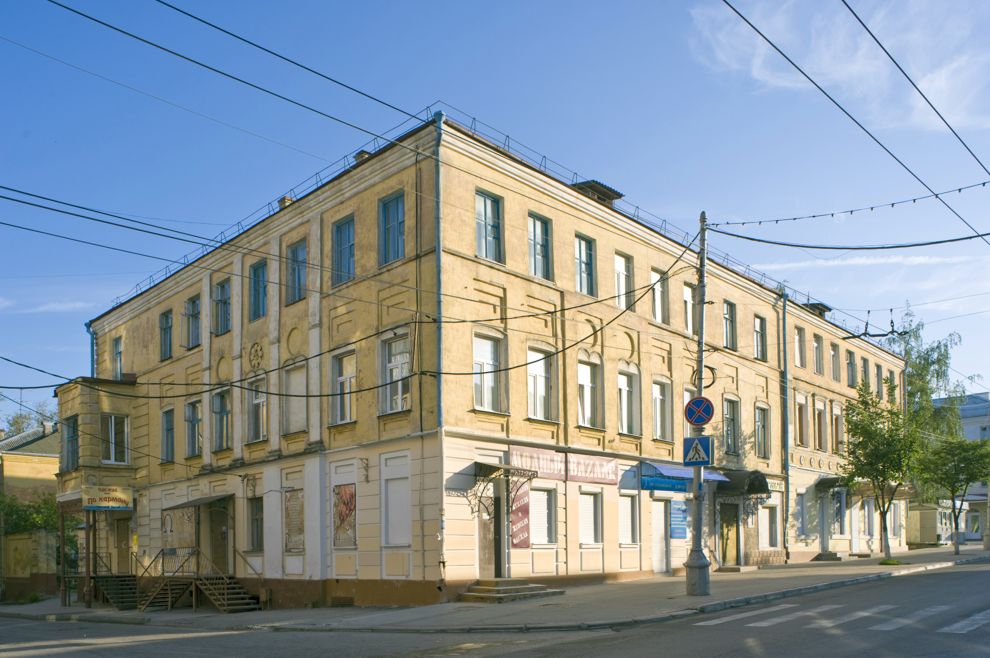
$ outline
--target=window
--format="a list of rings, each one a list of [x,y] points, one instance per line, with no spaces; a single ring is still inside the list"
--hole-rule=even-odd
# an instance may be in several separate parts
[[[822,336],[815,334],[813,337],[813,341],[814,363],[815,373],[820,375],[824,374],[824,344]]]
[[[404,196],[400,193],[379,201],[379,265],[384,265],[404,257]]]
[[[124,464],[128,463],[128,425],[127,416],[102,414],[101,422],[102,462]]]
[[[594,356],[590,356],[585,360],[578,360],[578,424],[587,427],[602,427],[603,423],[600,411],[600,401],[601,391],[600,387],[601,369],[600,361]]]
[[[576,285],[578,292],[595,297],[597,293],[597,281],[595,259],[595,242],[589,238],[578,235],[575,241]]]
[[[845,451],[844,422],[841,408],[837,403],[833,403],[832,416],[832,450],[837,454],[843,454]]]
[[[756,453],[759,458],[766,459],[770,459],[770,411],[767,407],[757,406],[755,410],[755,431]]]
[[[170,463],[174,462],[174,410],[172,409],[162,410],[161,419],[161,454],[160,459],[162,463]]]
[[[857,378],[855,356],[851,350],[846,350],[846,357],[847,385],[850,387],[857,387]]]
[[[739,403],[737,400],[725,398],[723,407],[724,409],[723,422],[725,453],[738,454],[739,422]]]
[[[619,522],[619,544],[639,544],[638,501],[638,497],[635,495],[620,495],[618,508]]]
[[[71,416],[63,420],[63,425],[64,445],[62,457],[62,471],[67,472],[77,469],[79,465],[79,447],[78,416]]]
[[[186,300],[185,304],[186,338],[186,347],[191,348],[199,346],[201,342],[200,333],[200,295],[194,295]]]
[[[532,544],[556,544],[556,508],[555,504],[556,494],[555,490],[530,489],[530,531]]]
[[[773,549],[779,547],[779,535],[778,506],[774,505],[768,505],[760,508],[758,521],[759,541],[759,545],[761,549]]]
[[[633,279],[633,261],[631,257],[620,254],[615,254],[615,299],[617,306],[621,309],[629,309],[633,308],[635,299]]]
[[[527,377],[528,411],[528,417],[549,420],[553,418],[553,403],[552,368],[553,362],[550,354],[539,350],[529,349],[527,353]]]
[[[895,375],[893,370],[887,369],[887,378],[891,385],[896,385]],[[889,402],[895,402],[895,399],[890,398],[892,399],[888,399]]]
[[[123,373],[122,350],[122,338],[118,336],[112,339],[112,376],[114,380],[118,380],[122,379]]]
[[[729,301],[724,301],[723,306],[724,347],[733,350],[737,350],[736,310],[736,305]]]
[[[335,222],[332,231],[332,285],[337,286],[355,278],[355,243],[354,220],[352,216]]]
[[[601,503],[601,493],[588,493],[582,492],[579,496],[579,512],[580,522],[579,535],[581,544],[602,544]]]
[[[826,452],[828,443],[828,426],[824,404],[816,405],[815,412],[815,449]]]
[[[401,336],[382,341],[382,383],[386,386],[382,387],[382,412],[387,413],[401,411],[409,408],[410,382],[410,345],[408,336]]]
[[[795,508],[797,530],[798,536],[803,536],[807,534],[806,501],[806,493],[799,493],[796,495]]]
[[[548,280],[553,280],[552,239],[551,224],[549,220],[533,215],[529,215],[529,250],[530,274],[537,277]]]
[[[634,364],[620,363],[617,379],[618,391],[618,405],[619,433],[625,434],[636,435],[640,434],[639,383],[639,374],[638,369]]]
[[[830,343],[830,355],[832,379],[837,382],[840,382],[842,377],[840,365],[839,346],[835,343]]]
[[[808,447],[808,408],[806,400],[803,396],[796,397],[796,405],[795,426],[797,438],[797,445],[801,446]]]
[[[294,364],[286,366],[283,371],[283,391],[284,395],[280,401],[282,410],[282,435],[305,431],[307,427],[307,414],[308,400],[306,396],[308,391],[307,382],[307,361],[301,361]]]
[[[695,319],[695,304],[694,300],[695,292],[695,286],[688,284],[684,284],[683,289],[683,299],[684,327],[686,332],[697,336],[697,329]]]
[[[651,286],[652,308],[653,319],[657,322],[668,324],[670,323],[669,312],[669,287],[666,275],[656,270],[651,270]]]
[[[354,420],[352,409],[352,395],[356,374],[356,356],[355,352],[351,352],[333,356],[331,364],[331,384],[333,396],[331,403],[331,423],[344,423]]]
[[[889,524],[891,537],[895,538],[899,538],[901,534],[901,504],[898,502],[891,502]],[[979,519],[979,512],[973,512],[976,518],[977,526]]]
[[[267,311],[267,263],[264,259],[251,265],[249,269],[249,321],[256,320],[265,316]]]
[[[860,372],[861,376],[861,380],[869,389],[870,383],[870,373],[869,362],[867,358],[861,356],[861,361],[860,363],[861,367]]]
[[[832,535],[846,535],[846,495],[845,491],[835,491],[832,495]]]
[[[264,548],[264,502],[263,497],[252,497],[247,499],[249,526],[248,550],[254,552],[261,552]]]
[[[159,332],[160,354],[160,360],[163,361],[172,358],[172,338],[173,316],[171,309],[161,313],[159,317]]]
[[[409,472],[409,458],[406,453],[382,455],[381,459],[383,510],[383,544],[387,546],[410,545],[412,540],[411,505],[411,492]]]
[[[307,253],[307,245],[305,240],[301,240],[288,246],[286,255],[287,265],[285,288],[285,305],[292,304],[303,299],[306,287]]]
[[[230,291],[230,279],[225,279],[214,285],[213,294],[213,333],[216,335],[223,335],[230,331],[231,326]]]
[[[795,366],[801,368],[806,368],[805,336],[805,330],[801,327],[795,327]]]
[[[186,445],[186,456],[191,457],[201,455],[202,449],[201,403],[197,401],[186,402],[185,409]]]
[[[499,262],[504,262],[502,246],[502,228],[501,199],[484,193],[478,192],[476,196],[476,253],[480,257]]]
[[[696,396],[696,391],[691,388],[685,388],[683,391],[683,404],[682,409],[686,407],[689,401]],[[684,414],[680,414],[683,420],[683,437],[688,437],[692,435],[694,428],[687,420]]]
[[[219,451],[231,448],[230,399],[230,394],[229,390],[216,391],[212,396],[211,400],[213,419],[213,451]]]
[[[671,386],[668,382],[660,381],[654,381],[652,385],[653,440],[673,441],[672,428],[672,403]]]
[[[248,421],[247,425],[248,433],[248,443],[267,440],[268,417],[267,410],[267,394],[265,377],[252,380],[248,384],[247,396],[248,410]]]
[[[761,361],[768,361],[767,338],[767,323],[766,318],[758,315],[754,317],[754,358]]]
[[[884,396],[883,367],[879,364],[875,364],[875,392],[878,398],[882,400]]]
[[[487,336],[475,335],[473,340],[474,368],[474,402],[475,408],[491,411],[502,411],[500,384],[501,380],[500,364],[501,340],[497,338]]]
[[[867,536],[871,537],[875,537],[875,499],[870,498],[863,501],[863,513],[865,522],[863,525]]]

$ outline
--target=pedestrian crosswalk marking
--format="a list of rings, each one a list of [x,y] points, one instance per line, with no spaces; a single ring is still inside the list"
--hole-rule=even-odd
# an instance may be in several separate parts
[[[833,619],[822,619],[812,623],[807,627],[812,628],[829,628],[860,619],[864,617],[872,616],[878,613],[897,607],[896,605],[881,605],[868,609],[850,613],[841,617]]]
[[[696,623],[695,625],[707,626],[710,625],[715,625],[750,617],[796,607],[796,604],[782,604],[772,607],[763,609],[740,613],[728,616]]]
[[[895,630],[904,626],[915,623],[921,620],[949,610],[953,606],[943,605],[937,605],[919,610],[909,615],[893,619],[871,627],[869,630],[880,631],[886,631]]]
[[[748,624],[747,626],[760,627],[766,627],[775,625],[781,623],[791,621],[800,617],[812,615],[834,609],[844,606],[840,604],[831,604],[829,605],[824,605],[805,611],[798,611],[785,615]]]
[[[947,633],[962,634],[986,624],[990,622],[990,609],[988,609],[973,615],[956,623],[938,630],[939,633]]]

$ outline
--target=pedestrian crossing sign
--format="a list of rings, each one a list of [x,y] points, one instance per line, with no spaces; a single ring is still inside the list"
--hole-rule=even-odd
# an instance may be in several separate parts
[[[711,436],[701,436],[699,437],[686,437],[684,440],[684,457],[683,462],[685,466],[707,466],[711,465]]]

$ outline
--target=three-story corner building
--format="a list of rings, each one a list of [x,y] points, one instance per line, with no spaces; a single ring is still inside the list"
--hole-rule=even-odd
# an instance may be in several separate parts
[[[567,185],[439,114],[298,200],[285,199],[279,211],[90,322],[95,372],[57,389],[64,432],[59,500],[70,511],[95,487],[133,487],[133,504],[92,514],[90,550],[106,571],[162,574],[186,556],[232,576],[276,605],[347,602],[358,604],[449,601],[478,577],[526,577],[546,582],[630,577],[679,569],[689,548],[688,471],[682,468],[683,403],[695,394],[696,253],[612,207],[621,194],[596,180]],[[860,379],[901,378],[902,360],[827,321],[821,305],[803,305],[714,262],[709,269],[704,394],[715,402],[715,468],[709,471],[705,543],[715,567],[809,559],[821,554],[878,550],[878,527],[868,498],[836,487],[845,442],[841,411]]]

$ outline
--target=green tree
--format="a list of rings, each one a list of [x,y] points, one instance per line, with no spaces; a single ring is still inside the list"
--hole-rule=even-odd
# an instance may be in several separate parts
[[[23,501],[13,496],[0,494],[0,518],[3,522],[3,534],[14,534],[38,530],[57,531],[58,527],[58,511],[55,494],[43,494],[36,497],[32,500]]]
[[[960,551],[959,538],[959,521],[965,496],[969,488],[973,483],[986,479],[990,476],[990,442],[983,440],[968,440],[958,435],[939,439],[928,444],[918,460],[917,473],[920,480],[935,488],[951,501],[954,536],[954,552],[958,555]]]
[[[870,391],[868,381],[861,382],[857,390],[857,400],[846,404],[845,413],[849,441],[847,458],[842,470],[848,486],[852,486],[858,482],[868,483],[874,496],[881,523],[881,540],[885,558],[891,558],[888,530],[888,513],[899,489],[909,480],[918,450],[917,434],[906,419],[896,401],[896,385],[888,379],[886,401],[881,400]]]
[[[33,410],[23,409],[14,413],[5,415],[2,419],[2,426],[6,431],[8,437],[27,431],[35,427],[41,426],[42,422],[49,422],[54,420],[56,416],[51,402],[44,400],[30,406]]]

